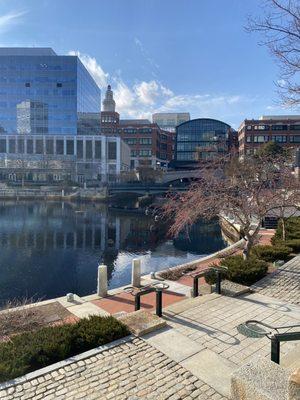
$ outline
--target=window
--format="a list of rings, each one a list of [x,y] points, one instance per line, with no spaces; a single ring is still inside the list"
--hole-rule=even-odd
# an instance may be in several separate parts
[[[277,124],[279,125],[272,125],[272,130],[278,130],[276,131],[280,130],[279,131],[283,130],[287,130],[287,125],[281,125]]]
[[[137,139],[135,138],[125,138],[124,141],[129,145],[135,145],[137,143]]]
[[[249,143],[252,141],[252,137],[250,136],[246,136],[246,142]]]
[[[95,158],[97,159],[101,159],[101,141],[97,140],[95,142]]]
[[[266,136],[261,135],[257,136],[252,137],[254,138],[254,142],[257,143],[263,143],[268,141],[269,137],[267,136]]]
[[[6,153],[6,139],[0,139],[0,153]]]
[[[117,157],[116,152],[116,142],[108,142],[108,159],[111,160],[116,160]]]
[[[92,159],[92,141],[90,140],[86,140],[86,159]]]
[[[58,83],[55,85],[59,88],[63,87],[62,86],[62,83]]]
[[[77,140],[77,158],[79,159],[83,159],[83,141],[81,140]]]
[[[50,155],[54,154],[54,143],[52,139],[47,139],[46,142],[46,154],[50,154]]]
[[[59,155],[63,155],[64,153],[64,140],[60,139],[57,139],[56,142],[56,154]]]
[[[145,156],[147,157],[152,155],[152,151],[150,150],[140,150],[139,153],[140,156]]]
[[[293,135],[295,136],[290,136],[290,142],[295,143],[300,143],[300,135]]]
[[[276,142],[283,143],[287,142],[287,136],[275,135],[277,136],[273,136],[272,139],[272,141]]]
[[[254,125],[254,130],[269,130],[270,126],[268,125]]]
[[[15,153],[16,149],[16,143],[15,139],[9,139],[9,153]]]
[[[300,130],[300,125],[298,124],[294,124],[296,125],[290,125],[290,130]]]
[[[37,139],[36,142],[36,154],[43,154],[43,140],[41,139]]]
[[[33,139],[28,139],[27,142],[27,154],[33,154]]]
[[[140,144],[145,145],[151,145],[152,143],[152,138],[140,138],[139,140]]]
[[[246,126],[246,130],[249,130],[247,131],[252,130],[252,126],[251,125],[248,125]]]
[[[131,150],[131,157],[137,157],[138,153],[137,155],[138,152],[135,150]]]
[[[30,87],[31,86],[29,82],[26,82],[25,85],[25,87]]]
[[[74,140],[68,140],[66,141],[67,151],[67,155],[74,155]]]
[[[23,154],[24,154],[24,139],[18,139],[18,153]]]

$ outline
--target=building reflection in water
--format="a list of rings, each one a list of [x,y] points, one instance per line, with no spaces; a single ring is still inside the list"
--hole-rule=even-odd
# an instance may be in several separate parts
[[[143,269],[145,273],[189,261],[218,248],[222,248],[224,244],[218,224],[201,226],[192,230],[190,240],[180,236],[174,242],[166,240],[166,227],[156,225],[152,219],[142,215],[135,216],[108,212],[106,206],[91,204],[49,203],[21,201],[5,201],[0,204],[0,301],[3,302],[9,299],[26,297],[43,298],[52,298],[64,295],[69,292],[86,295],[96,291],[97,266],[100,262],[108,265],[108,276],[111,288],[130,283],[131,260],[136,257],[143,258]]]

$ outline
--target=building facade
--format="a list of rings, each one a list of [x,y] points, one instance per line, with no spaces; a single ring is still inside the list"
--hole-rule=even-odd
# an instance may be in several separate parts
[[[275,142],[286,148],[294,149],[300,147],[300,115],[287,115],[285,116],[263,116],[258,119],[246,120],[243,121],[238,130],[239,156],[242,158],[246,156],[255,154],[262,145],[271,141]]]
[[[59,56],[51,48],[0,48],[0,177],[4,179],[47,182],[66,180],[81,183],[89,181],[107,182],[119,180],[121,172],[128,170],[130,162],[129,147],[117,137],[100,137],[101,91],[77,56]],[[114,103],[108,92],[108,99],[105,103],[105,110],[110,110]]]
[[[101,111],[101,134],[108,136],[118,136],[118,127],[120,119],[119,113],[115,111],[116,104],[113,97],[113,92],[110,85],[108,85],[105,97],[103,101],[103,111]]]
[[[167,131],[163,131],[157,124],[153,124],[149,121],[145,120],[120,120],[120,123],[118,127],[118,134],[130,148],[131,153],[130,156],[130,165],[131,169],[135,169],[141,166],[148,166],[155,169],[160,168],[167,168],[169,163],[172,159],[173,153],[172,149],[174,141],[174,135]]]
[[[82,183],[90,181],[95,181],[103,183],[119,181],[122,172],[129,170],[130,160],[130,152],[129,148],[120,138],[114,137],[79,135],[74,136],[56,135],[0,135],[0,179],[5,180],[20,181],[51,182],[68,181]]]
[[[190,114],[188,113],[156,113],[152,115],[152,119],[153,123],[155,123],[162,129],[170,132],[174,132],[174,134],[176,130],[176,126],[180,125],[182,123],[190,120]]]
[[[100,121],[101,91],[77,56],[59,56],[51,48],[0,48],[0,132],[7,134],[21,134],[80,135],[100,134]],[[93,123],[94,128],[93,132],[82,122],[90,113],[94,113]]]
[[[174,166],[177,168],[194,168],[196,164],[202,161],[207,161],[213,159],[218,154],[226,154],[230,149],[232,145],[231,136],[232,138],[233,129],[227,124],[219,120],[203,118],[199,118],[185,122],[176,127],[176,134],[175,155]]]

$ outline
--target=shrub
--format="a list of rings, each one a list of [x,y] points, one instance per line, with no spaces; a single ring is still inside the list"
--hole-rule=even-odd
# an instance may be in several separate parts
[[[257,281],[265,276],[267,272],[268,266],[266,262],[253,257],[251,257],[245,261],[241,255],[236,255],[225,258],[222,262],[222,266],[229,268],[222,275],[231,281],[245,285],[251,285]],[[215,273],[212,271],[210,271],[204,276],[208,284],[215,283],[216,279]]]
[[[0,343],[0,381],[12,379],[72,356],[123,337],[129,334],[128,328],[119,321],[112,317],[91,316],[87,319],[82,319],[77,324],[50,327],[46,327],[33,332],[12,336],[8,342]]]
[[[273,262],[277,260],[288,260],[290,253],[294,250],[290,247],[279,245],[278,244],[274,246],[268,245],[259,245],[255,246],[252,250],[252,254],[259,259],[268,262]]]
[[[291,248],[294,253],[299,253],[300,251],[300,239],[293,239],[285,241],[279,240],[275,240],[275,238],[272,242],[274,246],[286,246],[290,248]]]
[[[286,219],[285,223],[286,235],[286,241],[292,240],[300,238],[300,217],[291,217]],[[281,241],[282,239],[282,222],[280,221],[276,230],[276,232],[273,238],[272,239],[272,244],[276,244],[277,241]]]

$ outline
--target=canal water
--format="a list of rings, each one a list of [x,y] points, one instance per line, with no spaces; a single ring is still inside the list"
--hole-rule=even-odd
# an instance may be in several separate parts
[[[8,300],[26,298],[43,299],[54,298],[70,292],[83,296],[96,292],[97,269],[98,263],[105,263],[108,267],[109,288],[113,288],[131,283],[131,259],[138,257],[142,259],[142,273],[149,273],[187,262],[217,251],[225,246],[218,223],[198,223],[193,226],[188,238],[183,234],[173,240],[168,239],[166,235],[167,228],[160,221],[155,222],[153,218],[142,214],[133,214],[108,210],[105,205],[53,202],[1,201],[0,206],[0,304],[4,303]]]

